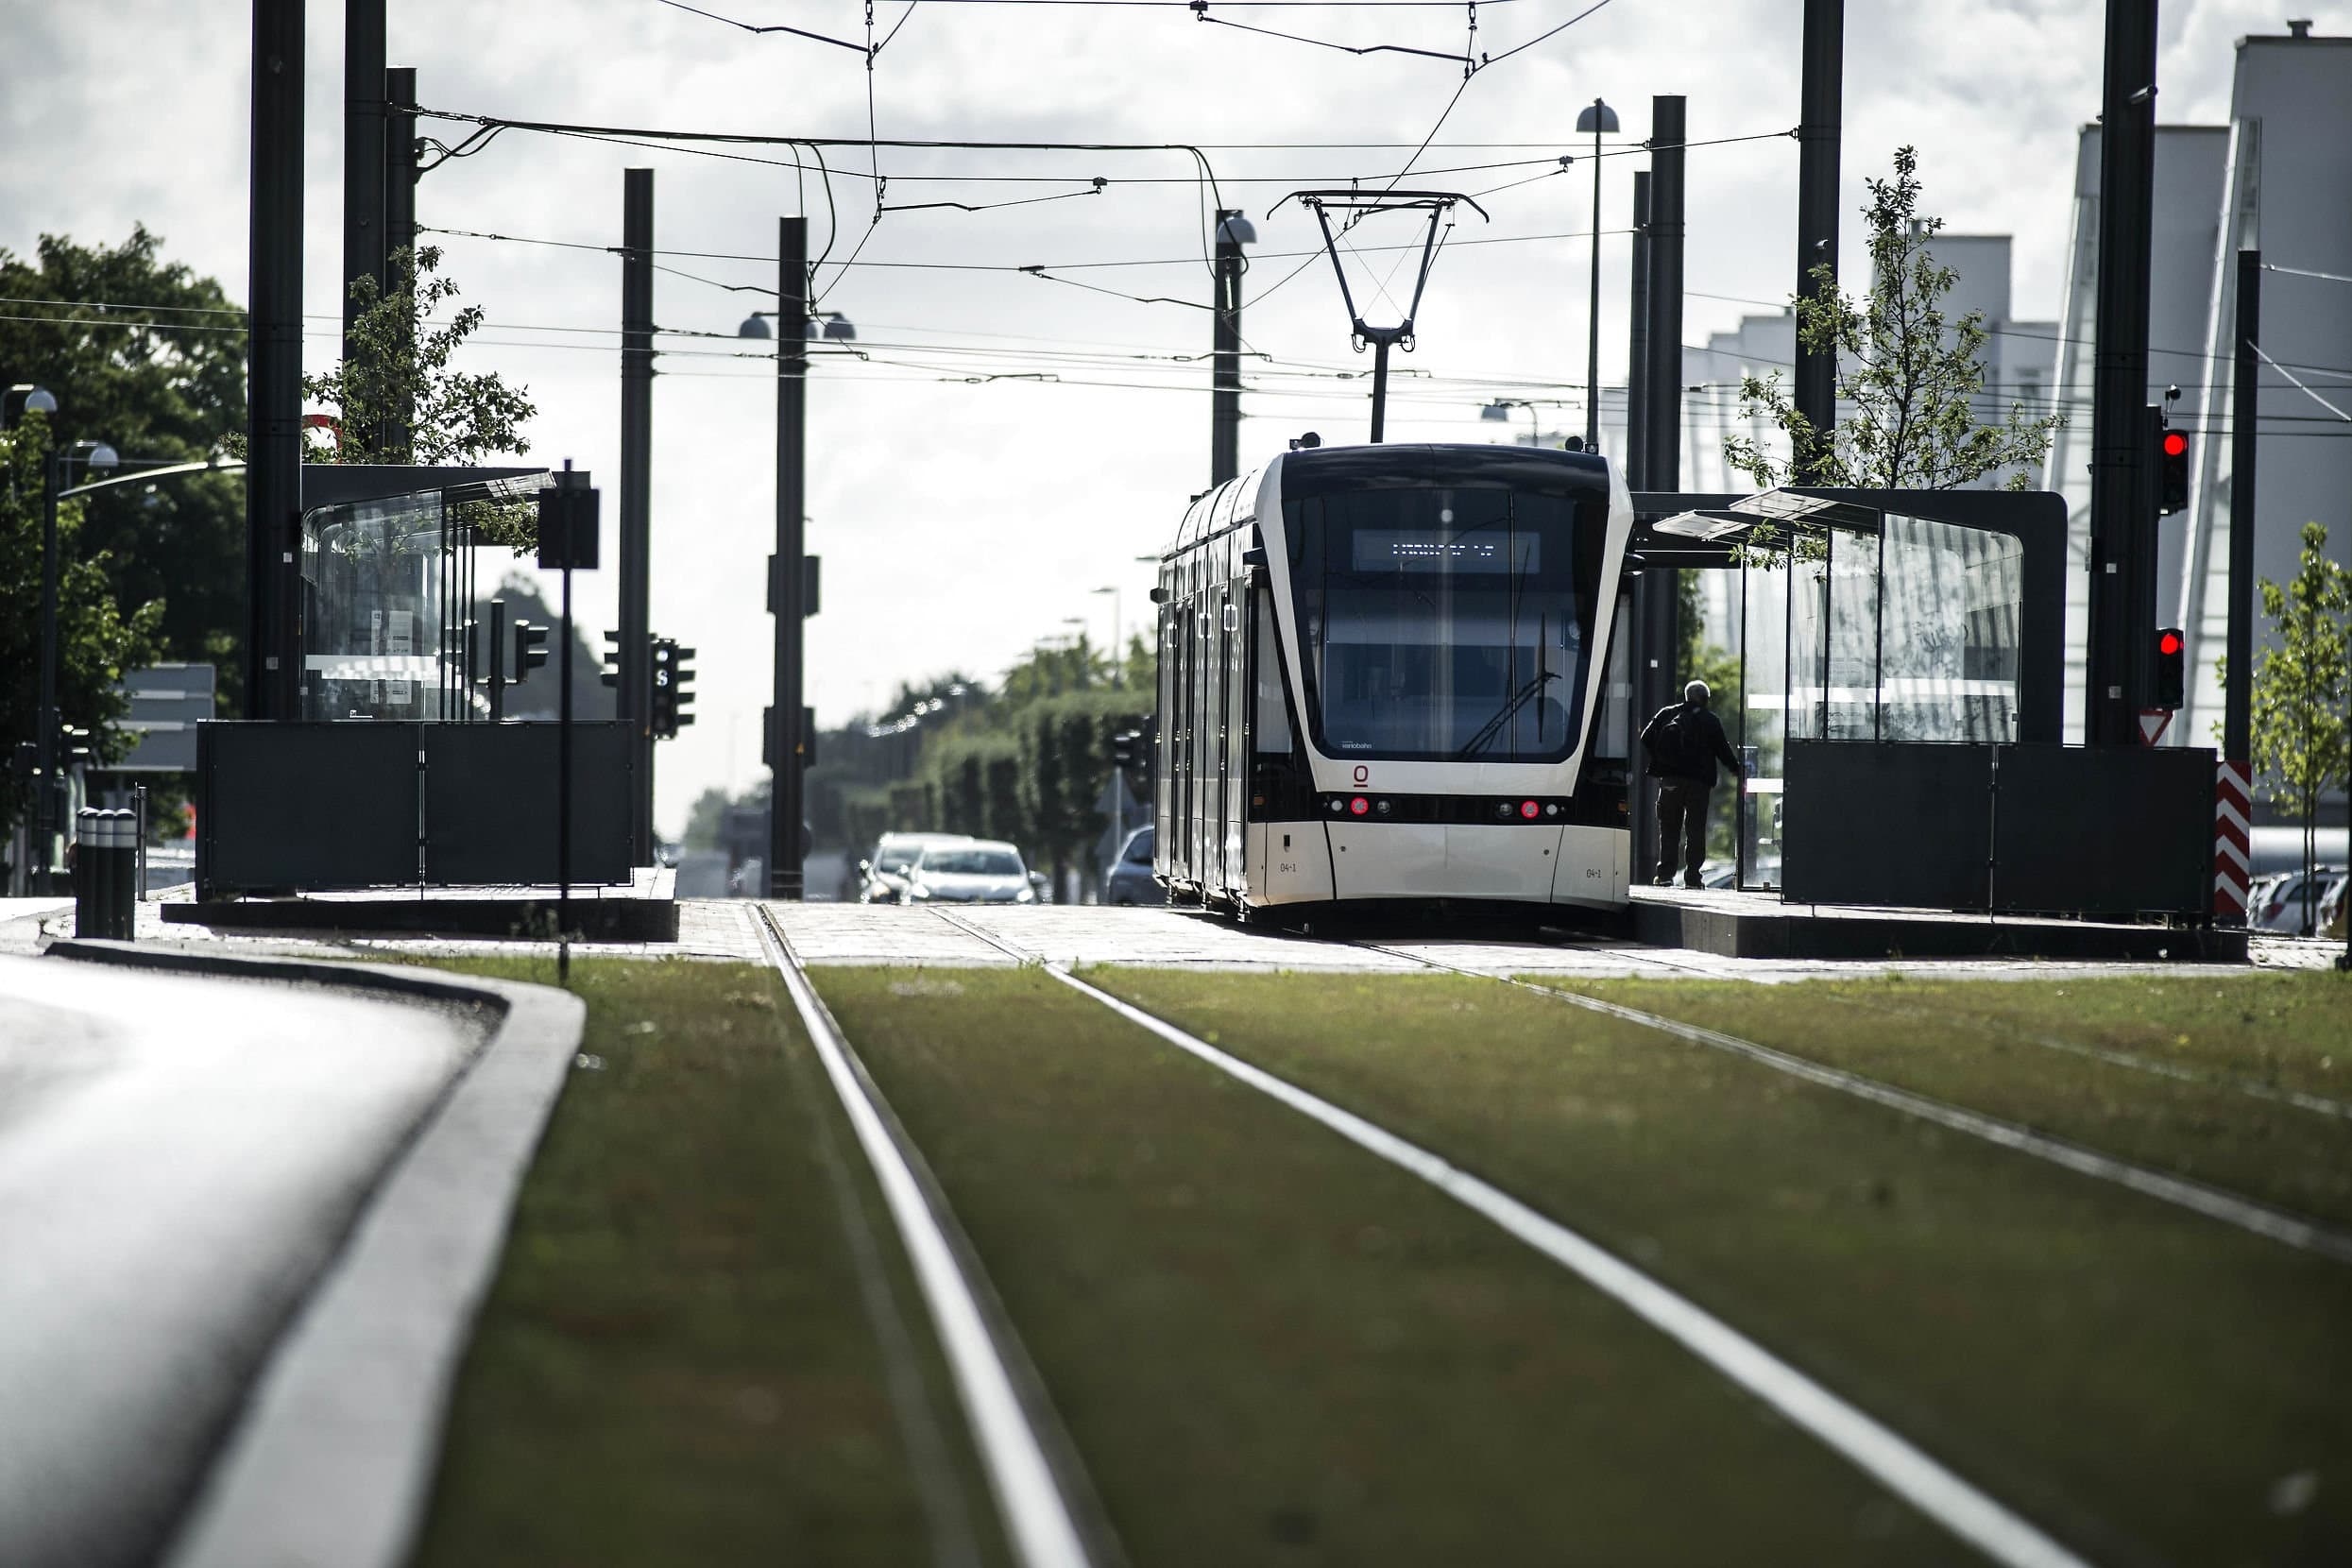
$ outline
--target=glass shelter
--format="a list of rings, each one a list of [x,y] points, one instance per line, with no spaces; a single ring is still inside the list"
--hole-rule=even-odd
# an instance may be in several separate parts
[[[1675,540],[1720,546],[1738,584],[1731,600],[1743,689],[1718,707],[1748,767],[1737,822],[1740,887],[1773,891],[1781,885],[1784,757],[1789,741],[2011,743],[2031,738],[2021,717],[2042,704],[2029,699],[2027,538],[2035,530],[1904,512],[1900,492],[1843,492],[1886,498],[1889,507],[1780,489],[1658,520],[1649,528]],[[1989,503],[2024,499],[1978,493],[1964,499]]]
[[[440,488],[318,506],[303,516],[301,560],[301,716],[307,720],[462,721],[479,716],[471,612],[476,546],[496,507],[522,503],[546,482],[543,472],[520,477],[484,479]]]

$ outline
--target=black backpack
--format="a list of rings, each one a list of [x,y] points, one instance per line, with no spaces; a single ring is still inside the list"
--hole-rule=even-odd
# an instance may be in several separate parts
[[[1707,752],[1696,723],[1697,710],[1686,703],[1668,709],[1652,734],[1648,747],[1654,771],[1676,776],[1694,776],[1700,772]]]

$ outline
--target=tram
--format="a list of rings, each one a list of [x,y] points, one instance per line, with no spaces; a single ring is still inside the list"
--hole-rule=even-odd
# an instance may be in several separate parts
[[[1488,445],[1389,445],[1297,449],[1198,498],[1163,557],[1154,592],[1160,633],[1154,870],[1175,904],[1297,919],[1321,907],[1398,900],[1621,908],[1628,882],[1626,661],[1619,598],[1634,512],[1621,472],[1597,454]]]

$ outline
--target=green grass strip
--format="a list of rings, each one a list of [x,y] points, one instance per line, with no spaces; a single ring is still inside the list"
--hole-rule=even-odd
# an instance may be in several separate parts
[[[760,966],[609,960],[574,963],[573,984],[588,1004],[583,1065],[572,1074],[519,1201],[513,1233],[454,1394],[447,1441],[416,1563],[421,1568],[638,1568],[760,1562],[897,1565],[937,1561],[877,1327],[865,1308],[837,1181],[847,1171],[850,1200],[880,1239],[883,1271],[913,1341],[915,1384],[947,1443],[946,1493],[963,1508],[984,1561],[1003,1560],[983,1485],[963,1445],[961,1417],[882,1206],[775,976]],[[435,963],[436,966],[546,982],[544,963]],[[827,1170],[827,1139],[845,1160]]]
[[[935,1174],[1041,1374],[1131,1559],[1139,1565],[1969,1561],[1951,1539],[1602,1295],[1448,1198],[1033,970],[822,970],[814,980]]]
[[[1764,986],[1733,982],[1538,980],[1725,1032],[2061,1137],[2131,1162],[2181,1175],[2341,1228],[2352,1226],[2352,1121],[2245,1090],[2243,1084],[2317,1094],[2352,1092],[2352,982],[2332,973],[2199,978],[2071,978],[2062,981],[1925,981],[1889,977]]]
[[[2352,1531],[2352,1270],[1674,1037],[1489,981],[1449,977],[1248,975],[1097,969],[1094,982],[1454,1161],[1599,1242],[1758,1339],[2098,1560],[2199,1563],[2341,1560]],[[2049,1052],[2018,1067],[2029,1079]]]

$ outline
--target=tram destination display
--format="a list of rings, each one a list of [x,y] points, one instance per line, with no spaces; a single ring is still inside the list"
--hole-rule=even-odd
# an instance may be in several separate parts
[[[1533,533],[1470,533],[1448,529],[1390,529],[1356,528],[1352,534],[1352,571],[1381,571],[1395,570],[1440,571],[1460,573],[1531,573],[1541,570],[1541,537]]]

